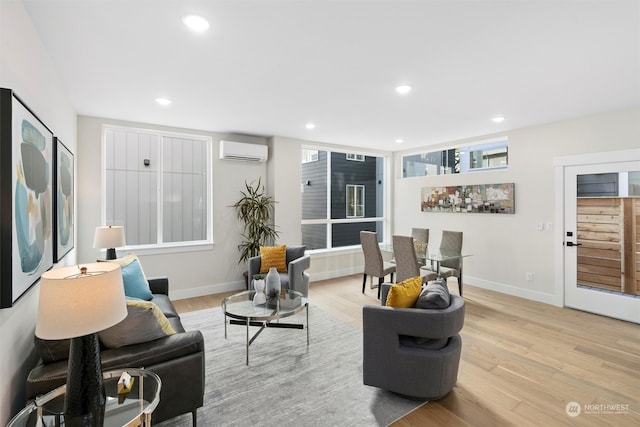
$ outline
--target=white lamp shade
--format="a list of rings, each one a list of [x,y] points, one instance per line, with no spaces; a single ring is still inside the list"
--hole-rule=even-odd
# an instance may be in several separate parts
[[[104,227],[97,227],[95,231],[93,247],[96,248],[114,248],[121,247],[125,246],[125,241],[124,228],[121,226],[106,226]]]
[[[64,339],[84,336],[101,331],[122,321],[127,315],[127,311],[121,269],[117,263],[101,262],[59,268],[46,272],[41,276],[39,303],[35,335],[42,339]],[[80,274],[80,267],[87,267],[87,274]]]

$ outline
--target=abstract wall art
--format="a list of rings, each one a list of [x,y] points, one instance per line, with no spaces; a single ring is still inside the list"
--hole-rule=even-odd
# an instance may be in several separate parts
[[[73,216],[74,208],[74,160],[73,155],[61,141],[58,137],[54,137],[54,146],[56,153],[54,157],[55,165],[54,169],[55,177],[54,181],[56,189],[54,201],[55,223],[56,232],[54,234],[55,245],[53,245],[55,262],[59,262],[74,246],[74,220]]]
[[[42,274],[53,266],[53,211],[52,207],[53,195],[53,134],[11,89],[0,89],[0,274],[0,308],[10,307],[32,286],[37,282]]]
[[[498,184],[485,184],[439,187],[426,187],[421,189],[421,211],[426,212],[478,213],[505,214],[515,214],[515,204],[514,183],[500,183]]]

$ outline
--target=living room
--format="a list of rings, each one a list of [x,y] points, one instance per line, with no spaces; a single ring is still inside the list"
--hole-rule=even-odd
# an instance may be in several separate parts
[[[564,305],[562,201],[562,188],[558,189],[558,164],[571,157],[599,156],[603,153],[625,153],[627,161],[638,161],[638,136],[640,132],[640,115],[638,77],[638,37],[629,44],[637,50],[627,52],[636,67],[626,71],[636,76],[626,104],[604,105],[601,110],[583,114],[578,112],[562,120],[550,120],[521,127],[480,132],[401,150],[366,149],[367,153],[383,156],[388,160],[389,197],[386,236],[409,233],[411,226],[427,224],[432,231],[448,229],[463,231],[465,235],[465,251],[474,255],[465,261],[465,284],[558,306]],[[213,155],[212,246],[204,251],[140,254],[146,274],[170,276],[172,299],[180,299],[243,289],[242,272],[247,268],[236,261],[241,229],[231,208],[245,182],[263,178],[269,192],[278,202],[275,208],[275,219],[284,243],[293,244],[301,242],[300,170],[291,166],[300,164],[300,147],[311,145],[349,149],[354,148],[331,140],[318,142],[314,139],[275,135],[266,137],[154,124],[143,121],[90,116],[78,113],[78,106],[73,105],[53,62],[23,2],[2,0],[0,18],[0,86],[14,90],[61,139],[74,154],[76,162],[76,246],[60,263],[66,265],[94,260],[103,254],[92,246],[95,228],[102,224],[102,125],[114,125],[204,135],[214,140],[212,150],[215,154],[220,140],[230,139],[269,146],[269,161],[265,163],[243,163],[223,161]],[[0,372],[3,378],[0,395],[0,422],[6,422],[23,405],[24,379],[36,360],[32,341],[38,302],[37,284],[11,308],[0,310],[0,328],[5,343],[0,351]],[[402,179],[399,166],[402,154],[468,144],[506,135],[509,141],[509,169],[471,174],[446,175],[424,178]],[[424,213],[418,208],[421,187],[488,183],[511,182],[516,183],[516,215],[467,215]],[[314,281],[361,273],[363,262],[360,248],[313,252],[309,273]],[[538,73],[555,72],[552,65],[544,64]],[[565,95],[560,91],[548,103],[560,102]],[[538,223],[551,225],[538,231]],[[637,23],[638,12],[629,14]],[[533,280],[527,280],[526,272],[532,273]]]

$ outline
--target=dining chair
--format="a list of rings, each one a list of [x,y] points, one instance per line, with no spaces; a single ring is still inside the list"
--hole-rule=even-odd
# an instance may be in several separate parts
[[[430,280],[435,280],[437,277],[437,273],[430,270],[421,270],[420,267],[415,249],[414,238],[410,236],[393,235],[392,237],[394,256],[396,264],[396,280],[398,283],[410,278],[422,276],[422,282],[425,283]]]
[[[384,262],[377,238],[377,233],[368,231],[360,231],[360,237],[364,258],[363,286],[362,292],[365,293],[367,275],[378,277],[378,298],[380,298],[380,290],[385,276],[390,275],[391,277],[391,281],[393,284],[394,274],[396,271],[396,265],[386,262]]]
[[[427,228],[415,228],[414,226],[411,230],[411,237],[414,239],[419,242],[428,243],[429,241],[429,229]]]
[[[462,252],[463,236],[462,232],[443,230],[440,246],[440,252],[444,254],[456,254],[460,255]],[[440,277],[446,278],[452,276],[457,278],[459,290],[459,295],[462,296],[462,258],[458,258],[440,262]]]

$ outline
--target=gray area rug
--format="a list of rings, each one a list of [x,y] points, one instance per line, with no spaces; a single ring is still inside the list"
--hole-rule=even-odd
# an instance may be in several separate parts
[[[306,346],[306,330],[266,328],[250,347],[250,366],[245,366],[245,347],[246,327],[237,325],[228,325],[228,340],[224,338],[224,317],[220,308],[203,310],[180,315],[186,330],[201,330],[205,338],[206,358],[206,387],[203,407],[198,410],[198,426],[385,426],[420,406],[423,402],[408,400],[392,393],[364,385],[362,378],[362,332],[311,305],[309,315],[310,345]],[[191,414],[164,421],[158,426],[191,426]],[[304,312],[284,320],[290,323],[304,323]],[[250,337],[258,328],[252,327]]]

